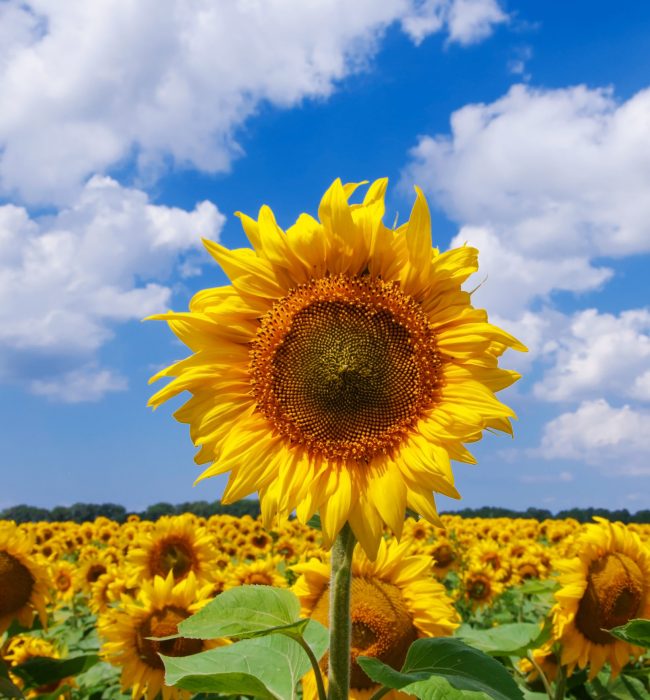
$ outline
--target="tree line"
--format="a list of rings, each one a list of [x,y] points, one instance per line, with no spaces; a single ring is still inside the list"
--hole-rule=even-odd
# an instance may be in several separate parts
[[[38,522],[72,521],[78,523],[93,521],[98,517],[102,516],[120,523],[125,522],[128,516],[134,513],[144,520],[154,521],[165,515],[179,515],[185,513],[192,513],[200,517],[209,517],[213,515],[226,514],[238,517],[246,515],[256,518],[260,512],[259,501],[251,499],[243,499],[227,506],[219,501],[210,502],[204,501],[186,502],[175,505],[165,502],[153,504],[141,512],[129,511],[122,506],[111,503],[99,504],[77,503],[70,506],[58,506],[51,509],[42,508],[21,504],[0,511],[0,520],[12,520],[17,523]],[[465,517],[495,518],[500,517],[537,519],[535,520],[572,518],[581,523],[591,522],[594,516],[600,516],[612,521],[620,521],[624,523],[650,523],[650,509],[640,510],[632,514],[626,509],[609,510],[604,508],[575,508],[562,510],[555,514],[546,509],[532,508],[522,511],[499,507],[486,506],[477,509],[467,508],[447,512]]]
[[[110,503],[100,504],[76,503],[70,506],[57,506],[51,509],[41,508],[23,504],[10,507],[0,511],[0,520],[12,520],[17,523],[38,522],[55,522],[70,521],[78,523],[91,522],[98,517],[105,517],[122,524],[130,514],[138,515],[140,519],[154,521],[165,515],[179,515],[185,513],[192,513],[200,517],[209,517],[213,515],[226,514],[238,517],[246,515],[256,518],[260,512],[259,501],[250,499],[243,499],[235,503],[226,505],[219,501],[209,502],[205,501],[187,502],[175,505],[167,502],[160,502],[152,505],[142,511],[129,511],[121,505]]]

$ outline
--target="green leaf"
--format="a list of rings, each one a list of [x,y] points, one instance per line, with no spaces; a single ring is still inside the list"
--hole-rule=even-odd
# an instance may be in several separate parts
[[[296,696],[296,684],[312,668],[307,655],[297,642],[281,634],[248,639],[186,657],[169,657],[161,655],[166,671],[165,683],[190,691],[238,695],[250,695],[267,700],[293,700]],[[322,625],[310,620],[305,630],[305,639],[318,659],[327,649],[328,632]]]
[[[15,698],[20,700],[24,700],[24,696],[20,689],[8,678],[4,677],[0,677],[0,698]]]
[[[529,595],[552,592],[559,587],[558,581],[554,579],[550,578],[541,580],[537,579],[531,579],[525,582],[513,590],[517,592]]]
[[[84,672],[99,661],[99,657],[95,653],[62,659],[58,659],[46,657],[34,657],[19,665],[12,668],[12,672],[30,684],[37,687],[55,682]]]
[[[318,513],[315,513],[308,521],[306,525],[314,529],[321,530],[322,528],[320,516]]]
[[[366,674],[375,682],[390,688],[400,689],[418,681],[427,681],[433,676],[442,676],[456,689],[483,692],[496,700],[522,700],[524,695],[504,667],[498,661],[478,650],[464,644],[457,639],[443,638],[427,638],[417,640],[410,646],[402,671],[396,671],[375,658],[365,657],[358,657],[357,661]]]
[[[502,656],[524,656],[527,649],[539,646],[544,632],[537,623],[511,623],[488,629],[477,629],[465,624],[455,632],[454,636],[469,645],[491,655]]]
[[[613,681],[609,680],[608,674],[601,672],[598,676],[587,683],[587,688],[591,697],[595,700],[648,700],[648,693],[643,683],[639,680],[626,675],[619,676]]]
[[[485,693],[466,690],[460,690],[453,687],[447,680],[440,676],[433,676],[425,681],[419,681],[410,684],[401,689],[403,692],[408,693],[422,700],[485,700],[489,697]]]
[[[642,619],[634,619],[623,625],[609,630],[609,633],[621,640],[637,646],[650,647],[650,620]]]
[[[179,623],[177,637],[201,639],[214,639],[226,637],[236,637],[243,639],[271,634],[279,632],[301,634],[308,621],[300,618],[300,604],[298,598],[290,590],[259,585],[244,585],[229,590],[222,593],[195,614]]]

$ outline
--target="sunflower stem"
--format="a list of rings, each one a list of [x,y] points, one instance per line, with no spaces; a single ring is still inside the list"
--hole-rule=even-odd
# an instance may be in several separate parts
[[[556,680],[555,693],[554,700],[564,700],[566,687],[566,678],[565,667],[560,664],[558,668],[558,674]]]
[[[351,635],[350,596],[352,573],[351,569],[355,538],[347,521],[334,541],[331,556],[330,602],[329,623],[330,634],[329,643],[328,700],[348,700],[350,680],[350,657]]]
[[[327,700],[327,696],[320,667],[318,660],[309,646],[303,637],[298,635],[292,638],[300,644],[308,656],[313,669],[316,682],[319,700]]]

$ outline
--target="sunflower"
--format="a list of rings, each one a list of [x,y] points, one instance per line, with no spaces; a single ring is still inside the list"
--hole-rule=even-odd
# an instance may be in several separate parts
[[[32,659],[37,658],[57,659],[61,658],[61,653],[57,646],[50,641],[42,638],[20,633],[10,638],[2,652],[2,657],[9,667],[9,674],[12,681],[21,689],[25,690],[25,682],[18,676],[11,672],[12,668],[25,663]],[[28,699],[42,697],[46,695],[62,700],[69,696],[69,692],[55,696],[57,690],[66,686],[74,685],[74,677],[68,677],[26,690],[24,697]]]
[[[27,534],[13,523],[0,523],[0,634],[6,630],[15,618],[24,627],[30,627],[33,621],[34,615],[38,613],[41,623],[46,625],[46,602],[50,585],[49,575],[44,564],[39,561],[38,555],[32,555],[32,540]]]
[[[208,577],[216,554],[211,533],[204,527],[197,526],[189,513],[179,516],[166,516],[159,519],[151,530],[145,533],[137,540],[129,551],[126,560],[131,572],[131,581],[135,582],[143,578],[150,579],[157,575],[165,578],[170,571],[176,580],[181,580],[191,572],[201,579]]]
[[[568,666],[568,672],[572,673],[576,665],[581,668],[590,666],[589,676],[593,678],[607,661],[611,664],[612,675],[616,676],[631,657],[638,657],[644,650],[611,636],[606,630],[622,625],[635,618],[650,619],[650,553],[635,534],[620,523],[612,523],[602,518],[595,518],[596,524],[587,525],[577,544],[578,554],[576,558],[559,563],[561,589],[554,594],[557,602],[553,609],[553,634],[562,644],[561,664]]]
[[[419,637],[449,636],[458,625],[458,616],[443,586],[432,577],[430,557],[409,555],[409,542],[398,544],[395,539],[388,541],[381,539],[375,561],[370,560],[357,544],[352,563],[351,604],[351,619],[352,625],[350,699],[355,700],[367,699],[378,689],[356,663],[356,658],[361,655],[377,657],[394,668],[401,668],[410,644]],[[313,558],[309,562],[291,567],[299,576],[292,589],[301,602],[303,616],[315,619],[325,626],[329,626],[329,595],[330,565]],[[306,679],[303,687],[305,700],[312,700],[317,697],[314,677],[310,674]],[[388,694],[387,698],[404,697],[397,694]],[[327,656],[320,664],[327,667]]]
[[[494,571],[490,565],[484,564],[471,563],[463,573],[461,579],[465,598],[473,609],[482,607],[490,603],[499,595],[503,592],[503,585],[497,579]]]
[[[178,623],[192,614],[210,600],[208,596],[210,585],[199,586],[196,578],[191,571],[183,581],[175,583],[171,570],[166,578],[157,576],[151,581],[145,581],[136,598],[124,595],[120,607],[107,609],[99,618],[97,626],[100,634],[105,641],[102,647],[102,656],[113,665],[122,667],[121,681],[124,691],[130,688],[133,700],[143,697],[153,700],[161,692],[163,700],[171,700],[190,697],[188,692],[164,686],[164,667],[159,653],[169,656],[187,656],[215,646],[216,642],[205,642],[201,640],[180,638],[156,642],[150,637],[166,637],[176,634]]]
[[[278,571],[278,566],[283,559],[279,556],[268,556],[264,559],[259,559],[255,561],[243,563],[233,567],[230,571],[226,573],[225,589],[231,588],[243,585],[263,585],[279,587],[287,587],[287,583],[286,578]]]
[[[50,564],[50,573],[57,601],[70,601],[74,596],[76,589],[75,584],[76,572],[75,565],[68,561],[60,558],[57,562]]]
[[[512,384],[521,375],[497,367],[498,357],[508,348],[526,350],[515,338],[487,322],[486,311],[473,308],[461,285],[477,268],[477,249],[467,246],[441,253],[432,247],[430,215],[419,188],[409,222],[392,231],[383,225],[385,178],[372,183],[360,205],[347,203],[357,186],[336,180],[321,199],[318,221],[304,214],[284,233],[267,206],[261,208],[258,221],[239,214],[253,249],[229,250],[209,240],[204,244],[231,280],[231,286],[202,290],[191,300],[189,313],[168,312],[151,318],[163,319],[194,354],[153,376],[175,378],[148,401],[154,407],[185,390],[193,395],[174,416],[189,425],[191,438],[200,449],[195,460],[209,466],[199,479],[231,472],[221,502],[229,503],[258,490],[265,527],[295,510],[304,523],[318,510],[327,547],[347,520],[369,556],[374,557],[386,523],[399,538],[406,506],[439,525],[433,491],[458,498],[449,458],[470,463],[476,461],[462,444],[478,440],[486,427],[511,433],[512,410],[497,400],[494,393]]]

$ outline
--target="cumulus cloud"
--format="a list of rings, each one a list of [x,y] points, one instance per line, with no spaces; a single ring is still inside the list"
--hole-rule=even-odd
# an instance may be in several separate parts
[[[101,369],[91,364],[54,377],[33,380],[28,384],[31,392],[58,402],[67,403],[76,403],[98,401],[107,393],[126,390],[128,386],[126,378],[108,369]]]
[[[607,395],[650,402],[650,311],[646,309],[627,310],[617,315],[599,312],[595,309],[588,309],[574,314],[570,319],[564,332],[558,334],[546,349],[553,363],[534,388],[535,396],[552,401],[575,401],[585,398]]]
[[[416,43],[433,32],[447,30],[450,41],[468,44],[487,36],[494,26],[507,18],[495,0],[370,0],[319,2],[288,0],[268,3],[200,0],[172,0],[163,6],[153,0],[101,0],[97,2],[56,2],[52,0],[9,0],[0,4],[0,189],[25,201],[71,203],[84,179],[126,159],[135,159],[141,171],[151,176],[168,161],[210,172],[225,171],[240,149],[235,138],[238,127],[265,102],[286,109],[309,97],[326,98],[342,78],[366,66],[377,50],[384,30],[396,21]]]
[[[75,204],[51,216],[32,218],[24,208],[11,205],[0,206],[0,380],[25,381],[35,393],[70,401],[79,400],[85,384],[88,397],[95,398],[103,392],[123,387],[123,380],[112,373],[93,364],[97,351],[112,337],[114,324],[137,319],[167,307],[171,292],[162,282],[200,250],[202,235],[217,239],[225,218],[211,202],[201,202],[191,211],[151,204],[145,192],[123,187],[109,177],[94,177],[86,185]]]
[[[496,0],[425,0],[421,2],[415,2],[401,20],[403,29],[417,45],[431,33],[441,30],[446,25],[449,41],[465,45],[474,44],[490,35],[496,25],[507,22],[509,18]]]
[[[489,227],[498,232],[500,242],[532,259],[591,258],[598,256],[619,256],[650,251],[650,198],[646,195],[650,187],[650,89],[642,90],[625,102],[616,102],[611,90],[581,86],[544,91],[517,84],[503,97],[490,104],[469,104],[451,116],[451,135],[421,136],[403,176],[406,181],[420,183],[449,215],[464,225]]]
[[[463,226],[451,242],[451,248],[467,243],[478,248],[480,269],[476,279],[485,281],[476,292],[475,301],[497,312],[501,316],[511,319],[520,318],[533,301],[547,300],[551,292],[558,290],[581,292],[597,288],[604,284],[612,275],[611,269],[601,266],[593,266],[584,256],[572,255],[554,257],[528,256],[525,251],[509,244],[501,230],[483,226]]]
[[[629,404],[618,408],[612,406],[603,398],[582,402],[576,411],[563,413],[546,424],[539,449],[534,450],[536,454],[546,459],[570,459],[601,467],[610,475],[650,475],[650,447],[646,436],[650,433],[650,412],[632,409]]]

